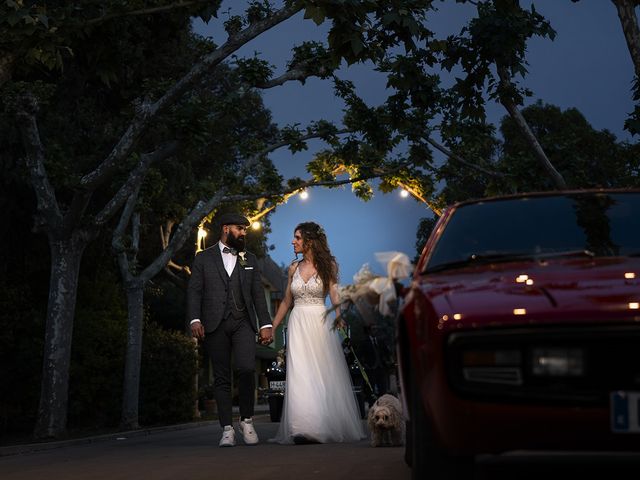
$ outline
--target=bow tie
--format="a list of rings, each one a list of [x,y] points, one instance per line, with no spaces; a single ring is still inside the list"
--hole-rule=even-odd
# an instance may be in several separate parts
[[[238,253],[236,249],[230,248],[225,246],[223,249],[223,253],[230,253],[233,255],[237,255],[237,253]]]

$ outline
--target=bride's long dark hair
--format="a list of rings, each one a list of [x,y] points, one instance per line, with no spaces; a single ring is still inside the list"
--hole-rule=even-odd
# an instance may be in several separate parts
[[[324,230],[321,226],[314,222],[304,222],[299,224],[295,227],[294,232],[299,231],[302,237],[304,246],[312,251],[314,267],[323,283],[324,294],[327,295],[331,283],[338,283],[338,265],[334,257],[330,251]]]

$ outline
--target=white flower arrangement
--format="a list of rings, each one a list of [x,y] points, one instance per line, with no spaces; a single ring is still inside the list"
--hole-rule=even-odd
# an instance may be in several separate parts
[[[396,301],[395,281],[408,278],[414,268],[406,254],[399,252],[380,252],[375,254],[377,260],[385,266],[387,271],[387,276],[375,275],[371,270],[368,263],[365,263],[353,277],[354,283],[349,285],[339,286],[341,305],[346,306],[353,303],[366,321],[374,312],[376,308],[384,316],[393,315],[390,305]]]

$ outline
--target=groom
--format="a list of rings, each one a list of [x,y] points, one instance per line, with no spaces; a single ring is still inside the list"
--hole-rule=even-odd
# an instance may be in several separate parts
[[[212,363],[215,392],[220,424],[223,429],[219,447],[230,447],[236,445],[235,432],[232,422],[232,398],[231,391],[232,377],[231,360],[233,356],[238,375],[239,403],[240,417],[239,430],[246,445],[258,444],[258,437],[253,427],[252,418],[254,410],[256,335],[258,331],[256,317],[260,326],[260,343],[270,342],[272,333],[271,322],[261,280],[261,274],[255,255],[244,250],[246,233],[249,222],[244,216],[234,213],[225,213],[219,217],[221,233],[219,242],[198,254],[193,262],[187,297],[188,316],[192,335],[202,340]]]

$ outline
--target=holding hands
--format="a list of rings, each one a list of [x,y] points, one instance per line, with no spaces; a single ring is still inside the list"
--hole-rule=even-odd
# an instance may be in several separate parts
[[[265,327],[267,328],[262,328],[259,333],[259,343],[262,345],[268,345],[273,342],[273,328],[271,327]]]
[[[191,323],[191,330],[192,336],[199,340],[204,338],[205,334],[204,328],[201,322],[199,321],[195,321]]]

